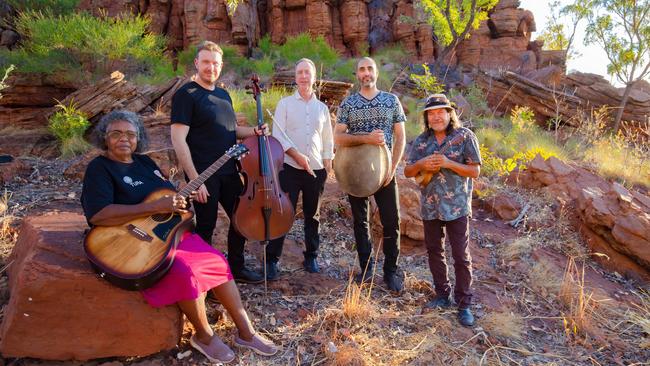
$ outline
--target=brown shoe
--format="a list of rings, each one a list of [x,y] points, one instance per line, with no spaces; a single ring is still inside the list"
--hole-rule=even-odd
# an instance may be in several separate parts
[[[239,347],[243,347],[248,348],[261,355],[268,356],[272,356],[278,352],[278,347],[271,341],[267,339],[259,334],[255,333],[250,341],[246,341],[242,339],[235,335],[235,345]]]
[[[214,335],[211,339],[210,344],[204,344],[197,339],[195,335],[190,338],[190,345],[201,353],[212,362],[216,362],[227,363],[231,362],[235,359],[235,355],[233,351],[225,344],[221,340],[218,336]]]

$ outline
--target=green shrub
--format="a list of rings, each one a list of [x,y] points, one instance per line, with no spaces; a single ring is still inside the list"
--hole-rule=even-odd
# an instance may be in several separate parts
[[[352,83],[356,82],[356,68],[357,60],[352,58],[348,59],[343,59],[339,60],[336,64],[325,73],[326,77],[334,80]]]
[[[240,54],[238,49],[234,46],[230,45],[223,45],[221,47],[223,51],[223,55],[224,67],[234,69],[240,76],[247,77],[250,73],[252,69],[252,64],[250,60]]]
[[[302,33],[293,37],[289,37],[283,45],[279,46],[277,52],[282,61],[287,63],[287,66],[292,66],[300,59],[305,57],[310,59],[315,63],[317,70],[317,74],[320,74],[322,70],[327,70],[334,66],[339,59],[339,53],[329,45],[323,36],[314,37],[307,33]]]
[[[422,107],[421,102],[414,98],[406,97],[402,97],[401,101],[407,115],[407,120],[405,124],[406,137],[407,141],[411,141],[423,132],[423,123],[420,117]]]
[[[248,125],[253,126],[257,124],[257,110],[256,103],[251,94],[248,94],[246,90],[240,89],[230,90],[230,94],[235,112],[243,114],[245,117]],[[278,88],[274,87],[262,93],[262,105],[264,117],[264,122],[268,124],[270,128],[273,121],[267,110],[272,114],[275,112],[275,109],[280,99],[291,94],[291,92],[283,88]]]
[[[124,15],[115,18],[97,17],[84,13],[75,13],[56,16],[49,12],[44,13],[31,11],[19,14],[15,21],[17,30],[25,37],[21,48],[16,51],[3,51],[0,55],[0,60],[16,64],[24,73],[35,72],[51,73],[65,70],[70,78],[79,77],[84,68],[95,76],[103,77],[109,72],[119,69],[129,76],[140,74],[153,77],[158,73],[168,74],[171,62],[163,53],[165,49],[165,39],[161,36],[147,32],[148,19],[140,16]]]
[[[89,121],[83,113],[77,110],[73,102],[66,106],[60,103],[55,106],[58,110],[49,119],[48,129],[57,139],[61,144],[60,149],[63,157],[68,157],[84,153],[90,148],[90,144],[85,140],[83,136],[86,130],[90,125]]]
[[[12,64],[7,67],[4,72],[4,76],[0,80],[0,92],[4,89],[6,89],[9,85],[5,83],[5,82],[9,75],[15,68],[16,67]],[[0,99],[2,98],[2,94],[0,94]]]
[[[415,82],[418,93],[417,94],[421,97],[425,97],[432,94],[442,93],[444,90],[444,84],[440,83],[436,77],[431,73],[429,68],[427,64],[422,64],[423,74],[421,75],[417,73],[411,73],[409,76],[412,81]]]
[[[49,12],[55,15],[62,15],[72,13],[76,8],[80,0],[8,0],[7,3],[19,12],[26,12],[30,11],[43,12]]]

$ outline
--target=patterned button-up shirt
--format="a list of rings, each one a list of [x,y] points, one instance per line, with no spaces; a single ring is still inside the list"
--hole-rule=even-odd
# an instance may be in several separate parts
[[[400,100],[393,94],[381,91],[374,97],[370,101],[357,92],[351,95],[344,100],[340,106],[337,116],[337,122],[348,126],[348,133],[352,134],[359,133],[369,133],[377,129],[383,130],[385,141],[389,149],[392,147],[393,124],[407,121]]]
[[[473,186],[471,178],[461,176],[450,169],[442,168],[435,174],[428,185],[421,189],[421,215],[423,220],[436,220],[451,221],[464,216],[471,216],[471,199]],[[421,159],[438,151],[460,134],[464,137],[461,141],[446,148],[445,156],[449,159],[462,164],[481,164],[481,159],[478,141],[474,133],[469,129],[462,127],[454,130],[439,145],[433,133],[425,131],[415,139],[411,147],[408,158],[408,164],[414,163]]]

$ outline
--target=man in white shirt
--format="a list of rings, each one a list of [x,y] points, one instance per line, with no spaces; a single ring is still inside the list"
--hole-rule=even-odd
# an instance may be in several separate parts
[[[319,245],[319,209],[326,179],[332,167],[333,149],[333,136],[329,111],[326,105],[317,99],[313,89],[316,73],[315,65],[311,60],[304,58],[297,62],[295,70],[296,93],[280,100],[275,111],[272,134],[282,145],[285,152],[284,170],[280,173],[280,184],[289,195],[295,209],[299,195],[302,191],[303,205],[305,248],[303,265],[306,271],[313,273],[320,272],[317,260]],[[279,277],[278,262],[282,252],[284,237],[271,241],[267,247],[267,280],[273,280]]]

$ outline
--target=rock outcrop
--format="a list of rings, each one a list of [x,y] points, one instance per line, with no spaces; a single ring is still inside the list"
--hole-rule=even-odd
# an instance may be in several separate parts
[[[57,213],[27,218],[23,223],[18,240],[13,250],[8,274],[11,297],[4,310],[2,327],[0,331],[0,351],[4,357],[29,357],[56,360],[83,360],[114,356],[143,356],[174,347],[180,339],[182,328],[182,315],[176,306],[153,308],[147,304],[140,293],[118,289],[100,278],[94,273],[85,257],[82,247],[83,232],[87,228],[84,216],[68,213]]]
[[[368,49],[372,52],[393,44],[400,44],[412,60],[431,61],[436,57],[433,28],[427,23],[424,13],[415,8],[412,0],[368,0],[330,1],[308,0],[247,0],[240,3],[234,12],[229,13],[225,0],[171,0],[134,1],[82,0],[78,8],[97,14],[104,12],[111,16],[126,12],[143,14],[151,18],[150,30],[166,35],[169,41],[168,47],[173,50],[186,49],[204,39],[235,45],[244,53],[248,53],[262,35],[269,34],[273,42],[282,43],[290,36],[305,33],[324,37],[330,45],[346,56],[358,56]],[[503,0],[489,13],[489,19],[465,41],[461,42],[453,59],[469,68],[489,69],[504,68],[521,72],[527,72],[549,64],[564,64],[564,58],[557,58],[542,50],[540,43],[530,42],[530,33],[535,30],[534,17],[530,11],[519,8],[519,1]]]
[[[574,206],[579,217],[578,228],[593,252],[605,254],[608,258],[598,256],[593,257],[605,266],[624,275],[650,282],[650,217],[650,197],[635,191],[628,190],[619,184],[610,182],[582,168],[569,165],[554,157],[545,160],[538,155],[528,166],[526,170],[518,173],[513,179],[523,186],[529,188],[543,188],[567,205]]]

